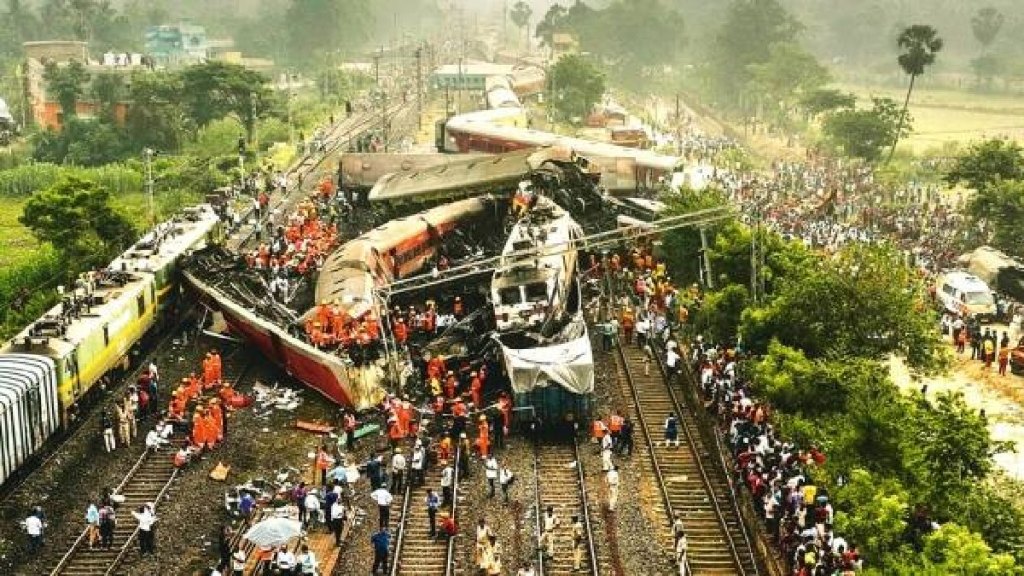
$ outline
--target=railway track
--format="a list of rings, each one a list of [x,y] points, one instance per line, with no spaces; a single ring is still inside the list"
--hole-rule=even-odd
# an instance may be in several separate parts
[[[460,573],[457,569],[454,540],[446,542],[443,538],[435,539],[429,536],[429,521],[425,503],[427,487],[437,490],[440,485],[442,466],[436,462],[426,472],[424,485],[416,488],[407,488],[399,526],[394,542],[392,567],[389,572],[391,576],[453,576]],[[458,463],[461,453],[457,450],[453,466],[457,473],[453,490],[455,502],[442,504],[441,512],[447,512],[457,518],[458,478]],[[440,511],[437,518],[440,524]]]
[[[758,574],[757,562],[730,492],[729,481],[721,470],[705,464],[713,455],[701,439],[695,417],[665,380],[657,367],[646,377],[641,367],[643,352],[634,346],[617,346],[617,376],[629,402],[633,418],[646,445],[661,492],[668,528],[677,513],[681,515],[688,543],[687,574],[732,575],[754,576]],[[662,432],[663,423],[670,413],[675,413],[680,423],[680,443],[678,447],[665,445]],[[670,532],[665,543],[672,545]]]
[[[535,481],[537,530],[539,535],[543,514],[548,507],[552,507],[561,520],[561,528],[557,529],[554,536],[554,555],[546,558],[543,550],[538,551],[537,560],[540,574],[546,576],[566,575],[581,573],[596,576],[600,573],[587,502],[586,486],[577,442],[574,436],[570,444],[554,444],[537,446],[535,450]],[[574,570],[572,524],[572,516],[577,516],[584,527],[582,560],[579,571]]]
[[[51,572],[51,576],[82,576],[113,575],[129,556],[138,534],[138,524],[131,512],[148,503],[152,503],[159,518],[159,506],[180,472],[173,465],[173,451],[185,443],[186,439],[182,437],[175,437],[169,446],[155,454],[144,452],[116,487],[113,493],[123,495],[126,500],[117,506],[117,523],[113,537],[114,545],[111,549],[89,549],[87,531],[83,530]],[[236,383],[240,382],[254,362],[254,358],[240,348],[223,358],[223,373],[226,380]]]

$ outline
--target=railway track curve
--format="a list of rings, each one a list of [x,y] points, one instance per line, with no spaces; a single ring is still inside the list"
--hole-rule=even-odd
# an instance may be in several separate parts
[[[657,368],[647,376],[642,369],[644,352],[635,346],[616,345],[616,366],[618,381],[623,390],[651,461],[661,494],[668,532],[676,514],[681,515],[687,539],[686,574],[732,575],[755,576],[759,574],[757,561],[730,492],[729,480],[717,467],[705,465],[705,461],[712,457],[712,452],[703,442],[698,430],[696,417],[667,382]],[[671,412],[679,419],[680,441],[678,446],[668,446],[661,437],[661,425]]]

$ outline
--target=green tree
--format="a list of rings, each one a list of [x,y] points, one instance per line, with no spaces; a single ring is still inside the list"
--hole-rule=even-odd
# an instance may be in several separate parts
[[[554,111],[560,120],[578,123],[587,116],[605,92],[605,78],[603,73],[586,58],[580,55],[571,54],[562,57],[549,71],[549,91]]]
[[[775,335],[781,343],[801,350],[810,358],[841,359],[855,357],[882,360],[893,354],[904,356],[911,367],[926,369],[942,366],[944,348],[934,328],[934,314],[927,311],[924,291],[917,277],[892,249],[881,246],[849,245],[833,257],[786,277],[767,306],[744,313],[741,331],[749,348],[757,354],[766,351],[771,337]]]
[[[72,60],[62,67],[53,61],[48,62],[45,67],[43,77],[47,84],[47,90],[53,93],[61,109],[64,119],[70,119],[76,116],[76,104],[84,93],[86,83],[89,81],[90,76],[82,63],[76,60]]]
[[[99,116],[103,121],[111,123],[115,122],[115,113],[116,105],[126,99],[127,91],[122,76],[118,74],[98,74],[92,81],[90,87],[92,97],[97,103],[99,107]]]
[[[185,134],[189,127],[183,102],[184,85],[180,75],[164,71],[134,73],[131,78],[128,94],[131,105],[128,109],[125,120],[125,130],[135,150],[150,148],[165,152],[177,151],[180,147]]]
[[[90,180],[85,180],[72,176],[63,179],[53,186],[34,194],[25,205],[19,222],[30,229],[37,239],[52,245],[72,273],[106,262],[118,251],[135,239],[135,231],[130,221],[111,207],[109,191]]]
[[[770,45],[768,61],[749,65],[751,92],[762,94],[767,98],[769,106],[778,110],[781,120],[788,116],[797,99],[812,93],[831,80],[831,76],[827,68],[821,65],[815,57],[795,42],[783,42]]]
[[[266,85],[267,79],[261,74],[239,65],[215,61],[188,67],[181,74],[184,106],[189,118],[194,125],[201,128],[213,121],[232,114],[239,119],[245,128],[248,142],[252,142],[254,126],[257,118],[269,110],[273,102],[273,97]]]
[[[989,185],[970,199],[967,208],[968,216],[984,225],[988,241],[993,246],[1013,256],[1024,257],[1024,239],[1020,227],[1024,219],[1024,180],[1000,180]]]
[[[960,509],[959,501],[967,491],[973,490],[992,471],[992,456],[1007,449],[1008,444],[991,440],[987,418],[965,404],[962,394],[943,393],[938,396],[933,403],[920,405],[910,433],[912,438],[911,453],[912,468],[921,476],[917,483],[928,491],[927,499],[938,514],[945,516]]]
[[[568,12],[565,7],[556,3],[551,6],[545,14],[541,21],[536,24],[535,31],[535,37],[539,38],[541,45],[550,48],[553,42],[553,35],[557,32],[561,31],[566,22]]]
[[[716,33],[711,58],[712,79],[715,83],[716,93],[722,100],[733,105],[738,104],[751,79],[751,65],[763,63],[769,59],[771,45],[792,42],[804,27],[789,14],[777,0],[734,0],[730,6],[724,22]]]
[[[1014,141],[998,138],[994,138],[980,143],[976,143],[958,157],[950,170],[943,177],[950,186],[955,186],[961,183],[978,192],[983,192],[991,185],[1000,180],[1024,180],[1024,149]]]
[[[924,555],[926,561],[938,569],[935,573],[950,574],[960,574],[976,576],[1006,576],[1022,573],[1010,554],[996,554],[980,535],[956,523],[948,523],[925,538]]]
[[[518,28],[523,31],[528,45],[529,33],[529,22],[532,15],[532,8],[524,0],[519,0],[510,11],[509,15],[514,25]]]
[[[902,536],[906,528],[905,516],[908,509],[909,496],[904,487],[894,480],[879,477],[863,469],[854,469],[849,474],[849,483],[835,491],[836,506],[835,523],[836,533],[859,545],[863,556],[870,558],[883,559],[898,552],[901,548]]]
[[[910,100],[916,78],[924,73],[927,67],[935,62],[937,54],[943,47],[943,40],[939,37],[936,29],[927,25],[913,25],[904,29],[900,34],[897,40],[897,44],[902,51],[897,60],[899,65],[904,72],[910,76],[910,82],[897,129],[894,134],[888,160],[892,158],[901,135],[903,124],[907,115]]]
[[[1005,21],[1004,15],[997,9],[993,7],[986,7],[979,10],[971,19],[971,26],[973,34],[977,41],[982,45],[983,51],[987,50],[997,37]]]
[[[991,85],[994,78],[1000,75],[1004,72],[1005,68],[1004,62],[1000,57],[990,54],[985,54],[971,60],[970,65],[976,76],[979,84],[984,83],[987,88],[991,88]]]
[[[901,112],[895,101],[887,98],[873,98],[873,109],[845,109],[834,112],[825,117],[822,130],[833,146],[840,148],[849,156],[873,162],[879,159],[885,147],[896,139],[898,135],[905,135],[910,132],[913,121],[908,112]]]
[[[698,333],[706,335],[713,342],[735,342],[742,312],[748,305],[750,300],[748,290],[741,284],[729,284],[722,289],[707,294],[704,300],[694,316],[693,324]]]
[[[798,105],[805,113],[810,118],[815,118],[823,114],[839,110],[847,110],[855,108],[856,102],[856,96],[851,93],[845,93],[839,90],[833,89],[817,89],[803,94],[800,98]]]

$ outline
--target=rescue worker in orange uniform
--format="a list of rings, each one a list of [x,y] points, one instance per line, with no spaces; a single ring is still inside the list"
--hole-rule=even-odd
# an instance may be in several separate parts
[[[182,393],[176,390],[172,394],[172,398],[169,404],[168,415],[168,419],[179,422],[183,421],[186,407],[186,402]]]
[[[206,422],[203,416],[201,409],[197,409],[193,414],[192,427],[192,444],[201,450],[206,446],[208,437],[207,435]]]
[[[612,437],[613,445],[618,445],[620,433],[625,420],[617,410],[610,417],[608,425],[608,429]]]
[[[620,324],[622,328],[625,342],[628,344],[632,344],[632,337],[635,325],[635,317],[632,308],[627,307],[622,310],[620,320]]]
[[[222,409],[219,399],[215,398],[210,400],[209,404],[210,422],[212,423],[215,437],[217,442],[222,442],[224,438],[223,417]]]
[[[201,394],[202,388],[202,382],[198,376],[193,371],[188,379],[187,398],[189,400],[197,398]]]
[[[215,419],[212,411],[207,408],[205,415],[207,431],[208,435],[207,438],[209,450],[212,450],[220,441],[219,435],[220,437],[221,422]]]
[[[445,364],[444,361],[443,356],[439,355],[431,358],[427,364],[427,372],[428,378],[435,378],[440,379],[444,373]]]
[[[398,318],[394,328],[395,339],[398,346],[405,346],[408,336],[408,329],[403,318]]]
[[[510,429],[513,404],[512,400],[504,390],[499,397],[498,406],[502,416],[503,432],[507,435]]]
[[[208,351],[202,363],[203,379],[203,383],[204,387],[214,383],[215,374],[213,366],[212,353]]]
[[[320,324],[320,326],[329,326],[331,323],[331,315],[332,317],[331,309],[326,299],[322,299],[321,304],[316,309],[316,319]]]
[[[471,378],[470,391],[473,404],[479,409],[483,406],[482,394],[483,384],[477,372],[474,371],[470,373]]]
[[[480,415],[477,429],[478,433],[477,444],[479,451],[481,457],[487,457],[490,453],[489,425],[485,415]]]
[[[454,375],[454,371],[448,371],[444,385],[444,390],[445,394],[448,399],[454,399],[456,395],[457,387],[457,381]]]

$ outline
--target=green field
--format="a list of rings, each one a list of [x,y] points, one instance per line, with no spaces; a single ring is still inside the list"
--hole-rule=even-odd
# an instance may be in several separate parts
[[[968,91],[929,89],[915,89],[910,104],[910,112],[914,119],[913,134],[900,145],[919,153],[942,147],[945,143],[956,142],[963,144],[980,139],[1004,136],[1024,143],[1024,100],[1020,96],[1008,94],[987,94]],[[851,85],[838,85],[839,89],[850,91],[865,101],[872,96],[888,97],[902,103],[906,92],[892,88]]]
[[[17,222],[27,198],[0,198],[0,268],[18,265],[31,259],[41,246],[29,230]],[[140,229],[148,219],[148,200],[142,192],[122,195],[113,199],[113,204],[135,222],[139,222]],[[163,218],[162,213],[170,213],[176,203],[191,204],[201,200],[183,195],[181,198],[157,197],[158,218]]]
[[[7,198],[0,200],[0,268],[6,268],[10,266],[21,264],[31,258],[38,249],[40,245],[34,238],[29,230],[18,222],[18,218],[21,214],[24,200]]]

